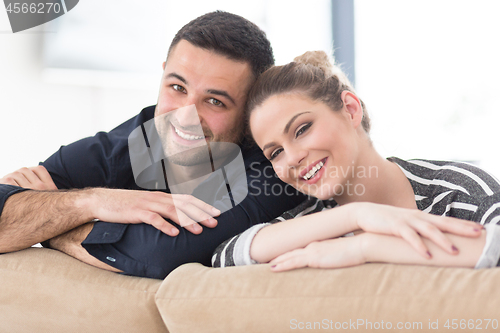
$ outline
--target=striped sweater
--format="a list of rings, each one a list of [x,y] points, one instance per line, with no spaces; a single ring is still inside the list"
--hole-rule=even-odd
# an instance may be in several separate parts
[[[416,159],[407,161],[393,157],[388,159],[398,165],[406,176],[413,189],[418,209],[431,214],[454,217],[476,222],[486,226],[487,234],[487,240],[482,254],[475,268],[500,266],[500,182],[493,176],[481,169],[470,164],[458,162],[432,161]],[[338,204],[332,199],[323,201],[309,196],[303,203],[270,222],[255,225],[244,232],[229,239],[217,247],[212,258],[212,266],[219,267],[255,264],[256,262],[250,258],[250,246],[254,237],[259,230],[268,225],[333,208]]]

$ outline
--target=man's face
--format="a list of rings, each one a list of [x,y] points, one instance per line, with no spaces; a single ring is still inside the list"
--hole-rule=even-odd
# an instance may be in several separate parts
[[[172,50],[164,67],[157,106],[155,112],[155,123],[165,151],[173,163],[188,166],[205,162],[205,157],[207,150],[207,143],[214,142],[228,142],[237,143],[242,135],[243,123],[243,112],[248,90],[254,79],[249,63],[231,60],[221,55],[195,46],[182,39]],[[216,153],[212,152],[213,158],[221,157]]]

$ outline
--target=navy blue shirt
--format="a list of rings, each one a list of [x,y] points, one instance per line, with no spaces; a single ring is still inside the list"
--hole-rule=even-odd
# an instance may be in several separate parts
[[[279,180],[275,175],[269,162],[255,145],[243,144],[241,148],[247,177],[248,195],[235,207],[216,217],[218,224],[215,228],[204,228],[201,234],[195,235],[180,227],[177,237],[169,236],[147,224],[127,224],[104,222],[96,222],[93,229],[82,245],[94,257],[131,275],[162,279],[179,265],[190,262],[196,262],[210,266],[211,255],[217,246],[227,239],[242,232],[255,224],[269,221],[302,202],[306,197]],[[155,105],[144,109],[136,116],[109,132],[99,132],[93,137],[85,138],[62,148],[41,164],[48,170],[58,189],[75,189],[89,187],[102,187],[122,189],[142,189],[136,184],[132,170],[128,146],[128,137],[132,131],[154,117]],[[22,189],[0,184],[0,204],[4,203],[7,197]],[[167,187],[165,192],[170,193]]]

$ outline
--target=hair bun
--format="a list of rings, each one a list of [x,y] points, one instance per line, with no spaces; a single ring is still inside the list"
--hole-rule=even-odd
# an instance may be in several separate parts
[[[294,61],[299,63],[312,65],[313,66],[318,67],[324,71],[327,75],[331,75],[333,66],[332,64],[334,61],[323,51],[307,51],[307,52],[295,58]]]
[[[345,73],[341,70],[339,66],[335,65],[335,61],[334,58],[329,56],[326,52],[322,51],[308,51],[303,54],[295,58],[294,61],[298,63],[306,64],[314,66],[319,68],[324,71],[326,76],[337,76],[340,82],[352,88],[353,88]]]

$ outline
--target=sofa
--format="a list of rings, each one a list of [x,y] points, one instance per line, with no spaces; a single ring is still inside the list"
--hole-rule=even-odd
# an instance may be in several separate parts
[[[383,329],[410,332],[444,331],[477,332],[500,331],[500,268],[480,270],[385,264],[369,264],[341,269],[314,269],[308,268],[279,273],[272,273],[267,265],[220,268],[210,268],[194,263],[181,265],[163,280],[133,277],[105,271],[88,265],[57,251],[44,248],[32,248],[0,256],[0,332],[172,332],[231,332],[360,331],[379,331]]]

